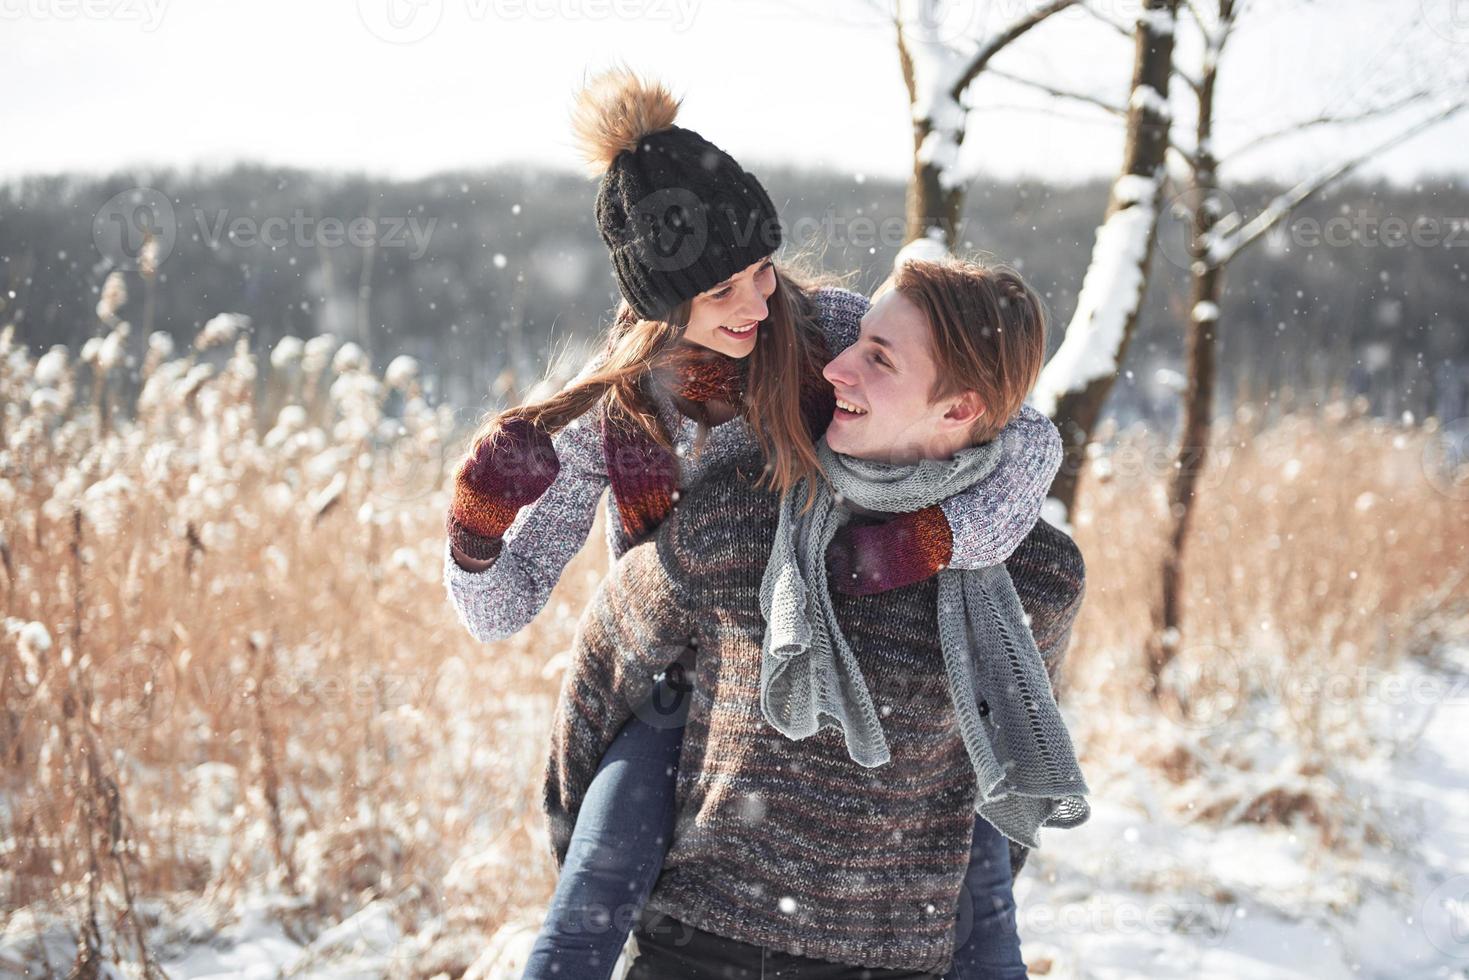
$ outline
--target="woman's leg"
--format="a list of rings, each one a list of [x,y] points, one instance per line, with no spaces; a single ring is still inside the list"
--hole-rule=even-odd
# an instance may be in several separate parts
[[[944,980],[1022,980],[1028,976],[1020,950],[1007,839],[982,817],[976,816],[970,862],[960,894],[957,945],[953,965]]]
[[[556,888],[541,930],[529,958],[522,980],[605,980],[610,976],[629,933],[660,872],[674,826],[675,776],[684,730],[689,688],[667,678],[659,681],[650,703],[661,706],[682,701],[676,712],[660,713],[661,709],[636,712],[620,730],[605,754],[581,806]]]

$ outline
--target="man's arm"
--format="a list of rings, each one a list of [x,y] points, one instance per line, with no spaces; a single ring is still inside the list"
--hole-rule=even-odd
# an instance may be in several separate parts
[[[678,570],[667,565],[674,560],[673,549],[660,548],[677,516],[671,516],[656,538],[635,547],[622,556],[596,591],[578,625],[551,732],[550,751],[545,774],[543,803],[548,819],[552,851],[558,868],[563,863],[582,801],[606,751],[619,730],[635,714],[650,720],[666,707],[646,702],[657,675],[682,656],[694,635],[693,619]]]

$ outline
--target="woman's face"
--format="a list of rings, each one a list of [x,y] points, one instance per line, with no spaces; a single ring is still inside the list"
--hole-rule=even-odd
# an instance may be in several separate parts
[[[683,340],[734,358],[743,358],[753,351],[762,323],[769,314],[767,300],[775,289],[776,275],[771,257],[767,256],[747,267],[724,282],[696,296],[692,302],[689,322],[683,333]]]

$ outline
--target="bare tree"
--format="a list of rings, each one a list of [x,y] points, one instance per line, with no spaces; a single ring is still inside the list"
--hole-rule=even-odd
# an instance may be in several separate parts
[[[1155,236],[1171,119],[1168,101],[1179,0],[1147,0],[1134,27],[1134,68],[1126,113],[1127,129],[1121,173],[1112,186],[1107,212],[1097,232],[1092,255],[1065,338],[1042,372],[1033,396],[1034,405],[1053,419],[1062,433],[1066,457],[1051,490],[1053,522],[1066,522],[1073,506],[1087,446],[1135,330],[1144,295]],[[1052,92],[1097,103],[1089,97]]]
[[[1227,44],[1238,27],[1247,0],[1213,0],[1214,9],[1206,15],[1202,0],[1190,0],[1187,6],[1191,21],[1204,39],[1197,76],[1179,70],[1198,103],[1193,145],[1185,149],[1176,138],[1172,151],[1184,166],[1190,237],[1188,248],[1190,283],[1186,388],[1184,392],[1184,416],[1178,452],[1169,480],[1169,535],[1147,652],[1154,696],[1165,694],[1160,675],[1179,650],[1182,622],[1183,558],[1211,435],[1218,340],[1225,269],[1237,255],[1284,219],[1296,207],[1366,161],[1379,157],[1389,148],[1460,111],[1467,103],[1460,95],[1380,141],[1333,164],[1281,194],[1248,220],[1221,189],[1219,173],[1225,160],[1216,154],[1215,118],[1218,73]],[[1419,89],[1350,115],[1324,112],[1278,132],[1258,135],[1227,156],[1233,158],[1283,135],[1321,126],[1348,124],[1414,107],[1419,108],[1432,97],[1427,89]]]
[[[944,0],[898,0],[896,17],[898,52],[912,112],[914,143],[914,168],[907,195],[905,241],[932,237],[946,250],[954,244],[963,207],[967,180],[958,173],[957,159],[964,140],[968,108],[964,101],[969,88],[990,65],[996,55],[1050,17],[1078,4],[1080,0],[1046,0],[987,36],[973,39],[946,21]]]

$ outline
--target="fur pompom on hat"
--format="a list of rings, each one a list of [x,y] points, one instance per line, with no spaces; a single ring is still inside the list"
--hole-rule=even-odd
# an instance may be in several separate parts
[[[761,184],[724,151],[691,130],[674,125],[680,103],[663,84],[643,80],[624,67],[599,74],[578,94],[573,112],[573,127],[580,151],[596,174],[603,175],[595,206],[599,232],[609,251],[622,296],[643,319],[663,319],[680,304],[707,290],[778,249],[783,235],[775,208]]]

